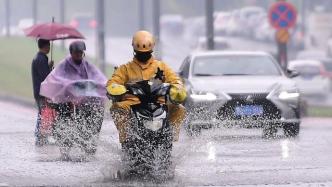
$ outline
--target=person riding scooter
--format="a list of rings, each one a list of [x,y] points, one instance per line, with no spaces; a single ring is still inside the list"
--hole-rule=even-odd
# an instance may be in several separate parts
[[[185,117],[186,110],[181,104],[186,98],[186,90],[181,80],[171,68],[163,62],[156,59],[152,55],[155,44],[154,38],[152,34],[143,30],[135,33],[132,40],[132,45],[134,52],[134,58],[128,63],[117,68],[112,77],[107,83],[107,90],[110,95],[117,95],[121,97],[120,101],[114,102],[111,108],[111,114],[119,134],[119,140],[122,145],[126,141],[127,129],[129,125],[130,107],[140,103],[139,99],[135,96],[131,94],[126,94],[126,89],[125,84],[142,80],[148,80],[156,76],[159,76],[163,83],[171,83],[170,94],[170,100],[173,102],[168,104],[169,114],[169,120],[174,130],[173,141],[178,141],[179,137],[180,128]]]

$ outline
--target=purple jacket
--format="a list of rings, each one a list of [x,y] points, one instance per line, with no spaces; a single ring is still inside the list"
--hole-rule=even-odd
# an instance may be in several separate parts
[[[52,100],[52,102],[56,103],[75,102],[79,102],[83,99],[89,97],[95,97],[105,99],[107,99],[106,94],[106,85],[107,79],[99,69],[95,65],[88,63],[85,59],[79,66],[73,62],[71,57],[67,57],[53,70],[41,84],[40,95],[44,96]]]

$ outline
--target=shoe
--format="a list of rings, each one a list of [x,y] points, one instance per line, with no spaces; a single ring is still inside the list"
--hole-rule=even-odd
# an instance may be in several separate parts
[[[36,146],[39,147],[43,146],[49,143],[48,142],[48,141],[46,137],[42,136],[38,137],[37,136],[35,143]]]

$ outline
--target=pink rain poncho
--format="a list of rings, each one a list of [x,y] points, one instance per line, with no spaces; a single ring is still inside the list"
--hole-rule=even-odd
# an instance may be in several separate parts
[[[80,65],[74,63],[71,57],[67,57],[53,70],[41,84],[40,95],[41,95],[49,99],[54,103],[81,102],[88,98],[99,98],[103,100],[107,99],[106,94],[106,85],[107,79],[100,70],[93,65],[84,60]]]

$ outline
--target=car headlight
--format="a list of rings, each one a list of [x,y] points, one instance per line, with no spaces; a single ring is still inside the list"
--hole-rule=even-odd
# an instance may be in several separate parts
[[[282,100],[297,99],[300,95],[300,93],[296,91],[281,91],[278,96],[278,98]]]
[[[196,101],[214,101],[218,98],[217,97],[214,93],[208,92],[196,92],[192,91],[192,93],[190,95],[191,98]]]

